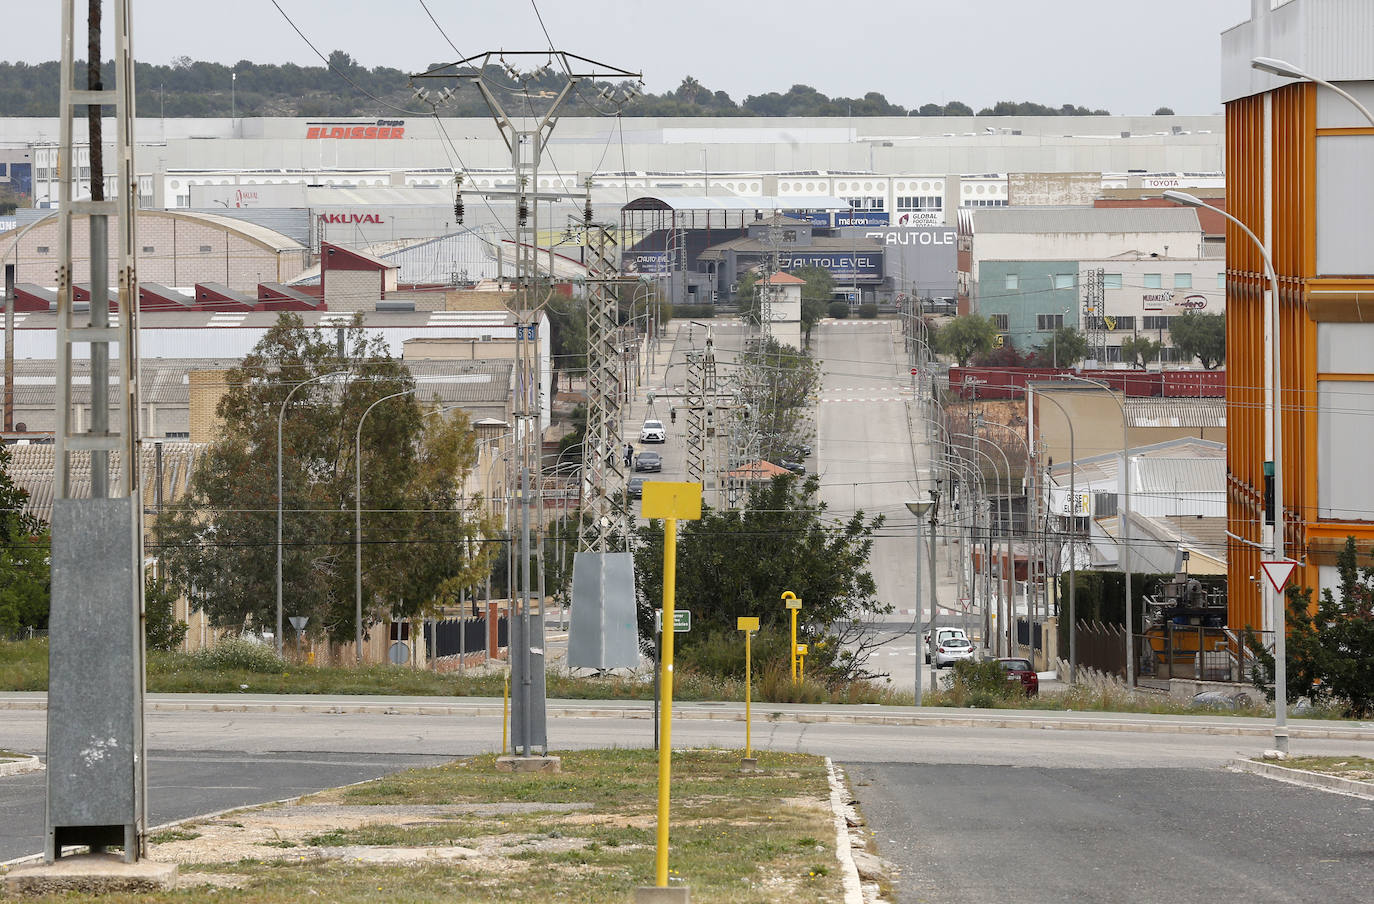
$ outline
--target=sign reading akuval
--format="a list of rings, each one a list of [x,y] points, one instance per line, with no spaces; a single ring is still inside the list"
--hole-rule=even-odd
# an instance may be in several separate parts
[[[326,224],[374,224],[381,225],[385,222],[379,214],[371,213],[320,213],[319,218],[320,222]]]
[[[393,140],[404,138],[404,120],[385,120],[379,119],[373,124],[341,123],[322,122],[318,123],[307,123],[307,139]]]

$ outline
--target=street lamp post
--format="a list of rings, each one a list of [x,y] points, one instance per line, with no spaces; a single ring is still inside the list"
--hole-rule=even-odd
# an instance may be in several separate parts
[[[1276,560],[1287,560],[1283,484],[1282,388],[1279,285],[1270,253],[1263,242],[1238,218],[1185,192],[1171,190],[1163,192],[1163,197],[1191,207],[1207,208],[1220,214],[1244,233],[1259,251],[1270,286],[1269,312],[1271,325],[1270,374],[1271,392],[1269,398],[1271,443],[1274,471],[1274,523],[1272,539],[1273,555]],[[1287,692],[1286,683],[1286,611],[1283,595],[1270,589],[1266,582],[1263,594],[1269,598],[1275,629],[1275,747],[1286,754],[1289,740],[1286,725]],[[1369,112],[1356,102],[1367,116]]]
[[[1251,68],[1285,78],[1309,81],[1329,89],[1344,98],[1357,108],[1362,115],[1374,126],[1374,114],[1362,103],[1346,90],[1331,82],[1310,73],[1286,61],[1265,57],[1256,57],[1251,60]]]
[[[926,516],[934,504],[933,498],[927,501],[908,500],[904,505],[916,520],[916,553],[914,557],[915,581],[915,612],[913,623],[915,634],[914,643],[916,647],[915,678],[915,705],[920,707],[922,696],[922,676],[923,668],[921,658],[924,633],[922,629],[922,614],[923,616],[921,563],[922,553],[921,545],[922,533],[921,528],[922,518]]]
[[[324,380],[348,375],[350,371],[337,371],[324,374],[320,374],[294,385],[285,398],[280,409],[277,430],[276,501],[277,505],[276,556],[276,613],[275,644],[276,652],[279,657],[283,655],[283,460],[282,454],[284,414],[294,394],[304,386]]]
[[[1123,514],[1119,531],[1121,539],[1121,558],[1125,582],[1125,618],[1126,622],[1127,678],[1128,687],[1135,688],[1135,664],[1136,658],[1134,624],[1133,585],[1133,564],[1130,533],[1132,512],[1131,489],[1131,470],[1127,412],[1124,403],[1126,391],[1123,381],[1122,398],[1118,398],[1109,386],[1100,381],[1074,375],[1062,374],[1059,379],[1091,385],[1105,392],[1119,407],[1122,419]]]
[[[1006,514],[998,518],[1006,527],[1004,550],[1004,557],[999,572],[1004,589],[1003,594],[1006,601],[1006,618],[999,632],[998,646],[1001,647],[1001,636],[1005,635],[1007,639],[1006,652],[1011,656],[1012,636],[1012,623],[1014,619],[1015,590],[1014,551],[1012,543],[1010,501],[1005,493],[1001,508]],[[1000,482],[1001,474],[996,468],[996,460],[988,453],[983,451],[978,444],[979,437],[974,434],[955,433],[951,435],[974,440],[975,445],[972,451],[986,460],[992,467]],[[1010,472],[1009,461],[1000,447],[994,446],[1001,454],[1005,465],[1008,486],[1010,483]],[[988,529],[991,538],[991,522]]]
[[[1076,577],[1077,553],[1076,534],[1077,520],[1075,512],[1076,508],[1076,462],[1075,439],[1072,422],[1065,408],[1051,396],[1046,396],[1041,393],[1039,397],[1054,404],[1060,411],[1069,429],[1070,441],[1070,477],[1069,504],[1066,509],[1070,520],[1070,567],[1069,608],[1070,684],[1076,683],[1077,667],[1076,612]],[[1035,394],[1035,390],[1027,385],[1027,394]]]
[[[1030,611],[1030,576],[1029,572],[1030,550],[1034,544],[1033,535],[1033,517],[1030,502],[1030,495],[1027,485],[1025,469],[1023,469],[1023,490],[1027,490],[1026,501],[1026,530],[1028,570],[1027,592],[1028,606],[1028,617],[1033,623],[1034,617]],[[1022,443],[1026,454],[1025,460],[1027,469],[1031,467],[1033,457],[1029,442],[1018,432],[1009,425],[994,421],[987,421],[983,419],[978,422],[983,427],[999,427],[1008,432]],[[1031,653],[1032,664],[1034,663],[1035,643],[1032,626],[1030,630],[1029,644]]]
[[[384,396],[371,403],[360,417],[355,437],[355,663],[362,665],[363,624],[362,601],[362,536],[361,513],[361,433],[368,414],[382,402],[415,393],[417,386],[403,391]]]

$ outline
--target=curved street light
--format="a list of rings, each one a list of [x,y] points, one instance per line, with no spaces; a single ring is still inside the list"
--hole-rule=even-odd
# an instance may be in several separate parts
[[[1126,393],[1124,380],[1121,398],[1105,382],[1076,375],[1060,374],[1055,379],[1084,383],[1105,392],[1119,407],[1122,419],[1122,444],[1124,500],[1123,515],[1119,531],[1121,535],[1122,565],[1125,577],[1125,605],[1127,666],[1127,683],[1129,688],[1135,688],[1135,662],[1136,658],[1134,624],[1132,547],[1130,538],[1132,510],[1131,497],[1131,470],[1127,412],[1124,405],[1124,398]]]
[[[352,375],[350,371],[336,371],[317,375],[294,385],[285,398],[280,409],[277,428],[276,496],[277,506],[276,551],[276,628],[275,642],[276,652],[279,657],[283,655],[283,476],[283,458],[282,454],[284,414],[292,398],[298,390],[307,385],[329,379]]]
[[[1374,126],[1374,114],[1362,103],[1347,91],[1333,83],[1310,73],[1286,61],[1267,57],[1256,57],[1251,60],[1251,68],[1281,77],[1306,81],[1325,87],[1343,97],[1358,109],[1361,114]]]

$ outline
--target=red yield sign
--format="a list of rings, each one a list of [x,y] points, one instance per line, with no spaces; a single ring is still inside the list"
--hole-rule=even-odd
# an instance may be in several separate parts
[[[1277,593],[1281,594],[1297,563],[1285,561],[1265,561],[1260,564],[1267,578]]]

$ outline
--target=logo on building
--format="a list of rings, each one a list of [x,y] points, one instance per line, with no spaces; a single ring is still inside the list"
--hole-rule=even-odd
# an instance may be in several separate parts
[[[360,125],[352,123],[307,123],[307,139],[393,140],[404,138],[404,120],[385,120],[379,119],[372,125]]]
[[[1174,298],[1174,293],[1169,291],[1163,291],[1155,293],[1146,293],[1142,295],[1142,305],[1144,310],[1149,311],[1162,311],[1165,304],[1171,303]]]
[[[1177,308],[1196,311],[1205,309],[1207,306],[1207,300],[1205,296],[1194,294],[1186,297],[1177,303]]]
[[[320,215],[320,221],[325,224],[373,224],[382,225],[384,221],[379,214],[368,213],[364,214],[352,213],[326,213]]]

